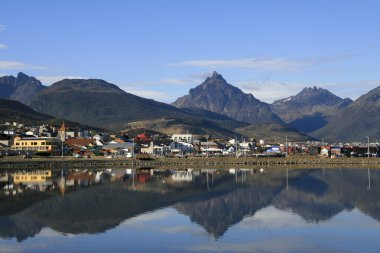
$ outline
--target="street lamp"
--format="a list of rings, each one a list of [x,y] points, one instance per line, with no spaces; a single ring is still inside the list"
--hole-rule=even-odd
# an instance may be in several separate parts
[[[366,136],[367,140],[367,151],[368,159],[370,157],[369,148],[369,138],[370,137]]]

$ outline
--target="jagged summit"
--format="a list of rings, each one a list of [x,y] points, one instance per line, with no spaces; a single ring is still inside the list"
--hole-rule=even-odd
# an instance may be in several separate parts
[[[27,80],[29,77],[30,79],[30,77],[22,72],[19,72],[16,78],[20,81],[22,82],[23,81]]]
[[[203,83],[194,88],[190,89],[189,94],[179,98],[171,105],[173,105],[179,108],[197,108],[206,110],[228,116],[239,121],[256,124],[263,123],[282,123],[281,119],[275,114],[271,110],[268,105],[255,98],[252,94],[246,94],[236,87],[228,83],[221,75],[214,71],[210,77],[207,77]]]
[[[348,98],[344,99],[337,96],[326,89],[315,86],[313,87],[307,87],[294,96],[272,102],[272,110],[278,114],[283,120],[302,132],[310,133],[324,126],[338,111],[352,103],[352,100]]]
[[[225,82],[226,82],[226,81],[221,74],[220,74],[215,71],[214,70],[211,76],[206,78],[205,82],[207,82],[215,80],[219,80]]]
[[[309,105],[307,106],[316,105],[335,105],[340,103],[344,100],[329,91],[329,90],[320,87],[314,86],[312,87],[306,87],[300,92],[296,95],[283,99],[277,100],[273,102],[273,106],[278,107],[282,107],[286,104],[297,104],[297,106],[303,105],[302,106]],[[346,98],[345,100],[347,103],[350,99]]]

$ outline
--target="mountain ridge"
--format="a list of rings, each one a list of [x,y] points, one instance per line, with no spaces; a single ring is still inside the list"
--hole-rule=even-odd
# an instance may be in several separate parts
[[[271,105],[272,110],[279,115],[282,119],[293,127],[305,133],[310,133],[321,128],[329,122],[333,116],[337,114],[344,108],[351,104],[352,100],[348,98],[343,99],[337,96],[326,89],[315,87],[307,87],[294,96],[274,101]]]
[[[34,96],[47,87],[41,84],[41,82],[34,77],[31,77],[19,71],[17,77],[11,76],[6,76],[0,77],[0,98],[7,99],[15,100],[20,102],[24,104],[29,104]]]
[[[364,141],[368,135],[371,139],[376,138],[380,135],[380,128],[378,127],[380,124],[380,86],[379,86],[364,94],[342,110],[340,114],[335,115],[327,125],[310,134],[316,137],[322,137],[327,140],[336,141]]]

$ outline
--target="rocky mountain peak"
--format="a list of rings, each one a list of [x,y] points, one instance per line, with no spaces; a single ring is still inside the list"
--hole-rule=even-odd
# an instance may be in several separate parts
[[[226,81],[221,74],[219,74],[215,71],[214,71],[211,76],[207,77],[205,81],[203,82],[206,83],[216,83],[214,82],[226,84],[228,83]]]
[[[17,76],[17,82],[23,82],[27,81],[30,77],[22,72],[19,72]]]
[[[0,77],[0,98],[10,99],[18,101],[25,104],[29,104],[31,100],[34,96],[45,88],[40,81],[33,77],[31,77],[19,71],[17,77],[11,76]]]
[[[250,94],[246,94],[238,88],[228,83],[221,75],[214,71],[212,75],[206,79],[203,83],[190,90],[188,95],[179,98],[171,105],[173,105],[179,108],[197,108],[206,110],[228,116],[239,121],[251,123],[282,123],[281,119],[271,111],[268,105],[256,99]]]

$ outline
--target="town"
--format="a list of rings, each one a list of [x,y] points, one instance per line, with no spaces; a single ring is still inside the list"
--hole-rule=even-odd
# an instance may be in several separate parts
[[[200,157],[230,156],[243,157],[279,157],[299,155],[318,156],[331,158],[348,157],[380,157],[380,145],[378,141],[373,142],[367,137],[367,142],[339,143],[329,143],[325,141],[315,141],[299,142],[295,140],[291,140],[286,137],[282,140],[275,143],[268,142],[267,140],[254,137],[246,139],[242,137],[229,139],[215,138],[211,135],[207,136],[199,136],[188,133],[178,133],[170,136],[152,131],[145,130],[129,132],[112,133],[101,132],[90,129],[73,128],[62,122],[61,126],[42,125],[38,126],[28,126],[16,122],[0,124],[0,157],[16,156],[25,158],[46,157],[57,157],[90,158],[98,157],[109,158],[126,158],[153,159],[157,157],[174,157],[183,158],[195,156]]]

